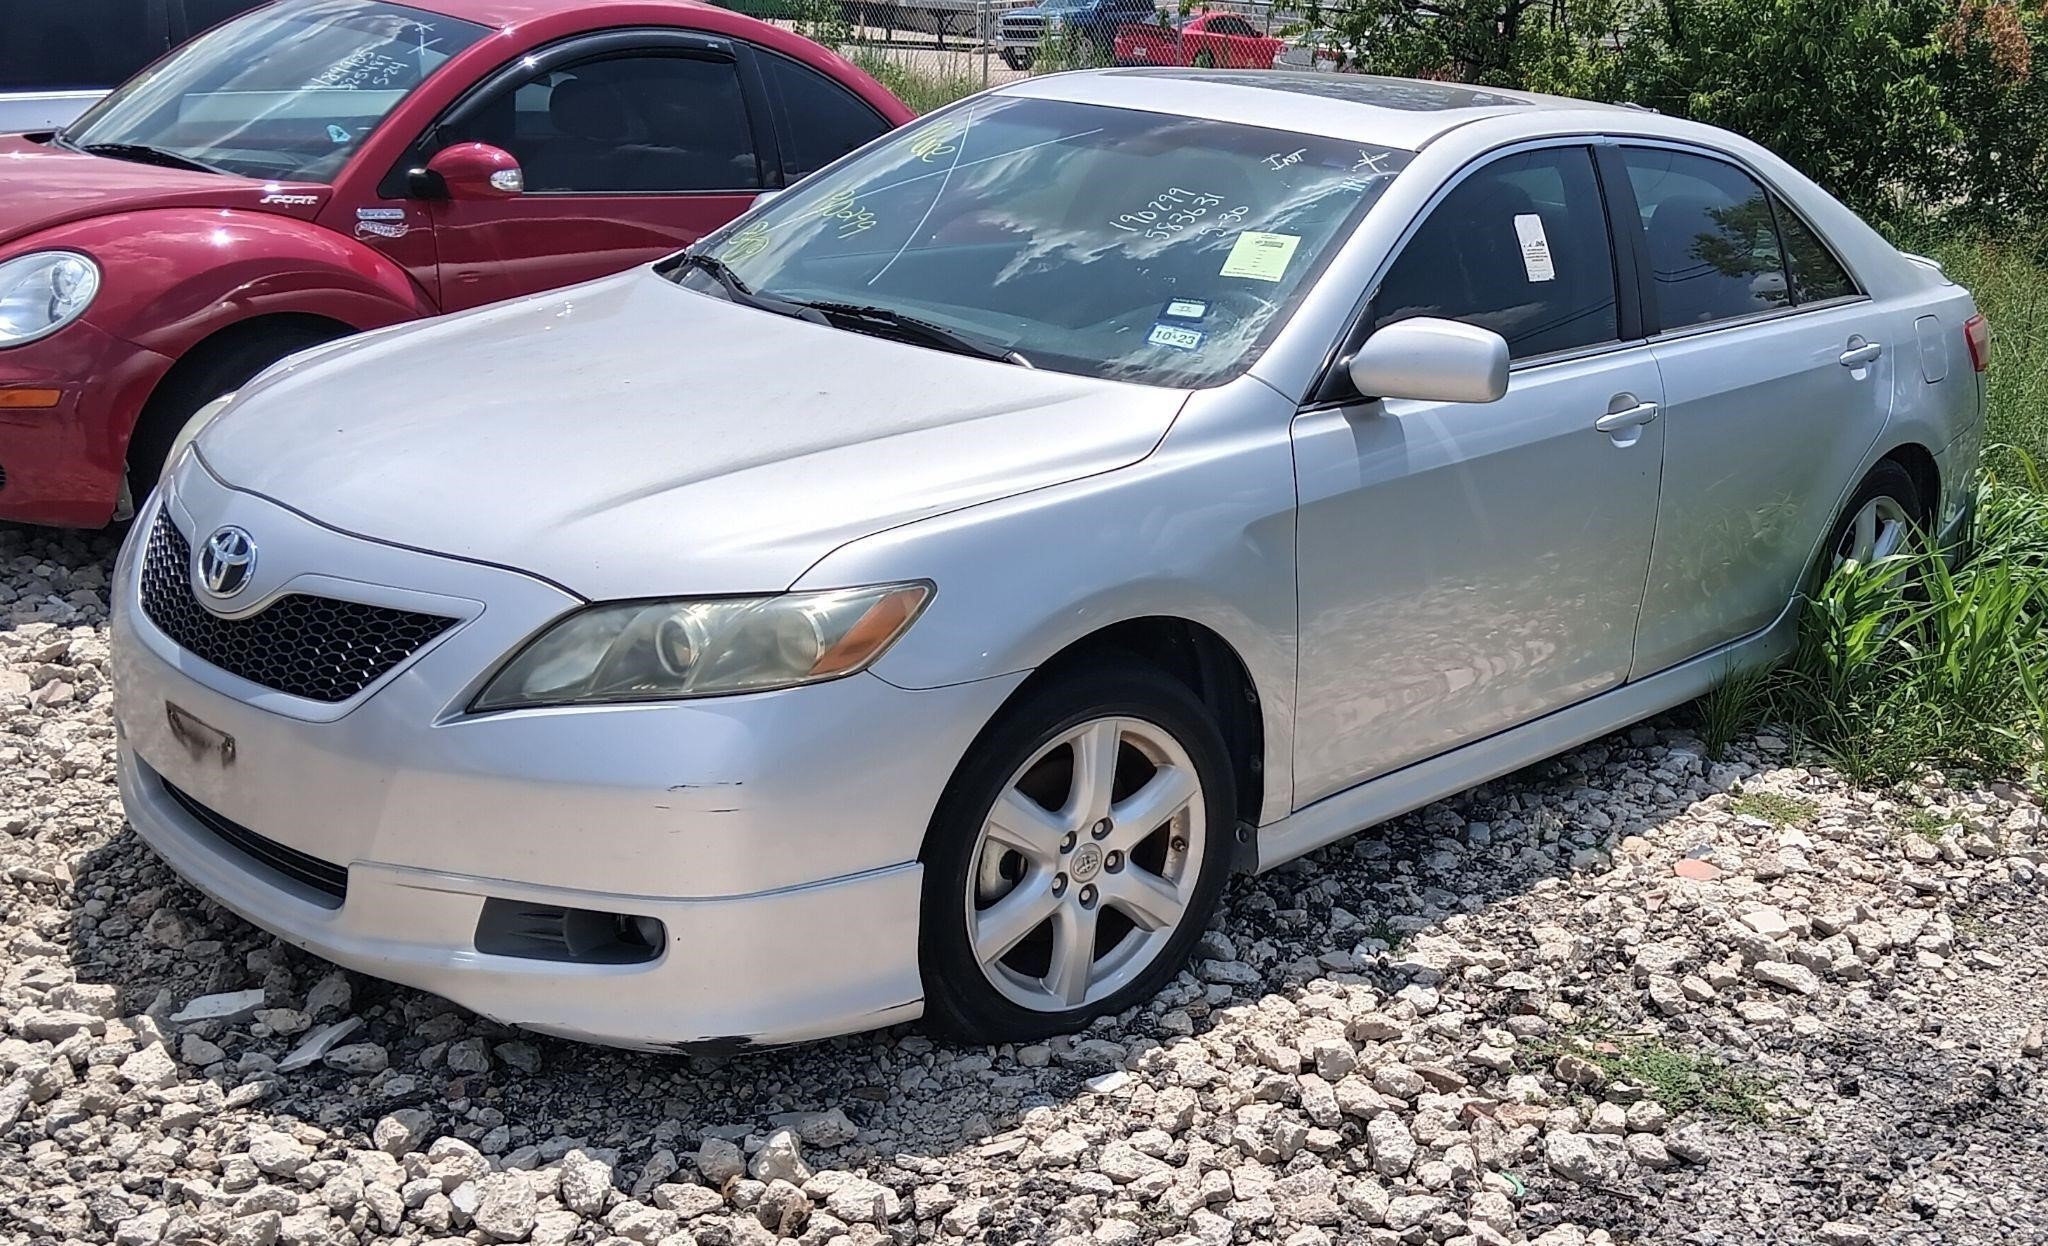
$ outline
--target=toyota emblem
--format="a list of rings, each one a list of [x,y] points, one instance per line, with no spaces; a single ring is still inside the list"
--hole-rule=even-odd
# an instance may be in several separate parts
[[[218,529],[209,536],[201,551],[199,561],[200,580],[210,594],[224,598],[234,596],[245,588],[252,577],[257,555],[255,543],[246,531],[238,527],[228,526]]]

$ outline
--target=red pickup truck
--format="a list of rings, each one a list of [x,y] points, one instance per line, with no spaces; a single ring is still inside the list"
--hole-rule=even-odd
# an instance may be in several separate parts
[[[62,132],[0,138],[0,520],[100,526],[152,486],[166,451],[195,412],[283,356],[334,337],[594,278],[681,248],[742,212],[761,192],[779,188],[912,117],[910,110],[865,74],[823,47],[763,22],[688,0],[282,0],[219,25],[139,74]]]
[[[1244,16],[1233,13],[1206,13],[1193,17],[1175,28],[1158,22],[1128,23],[1118,29],[1113,43],[1116,64],[1241,69],[1270,69],[1286,45],[1283,40],[1264,35]]]

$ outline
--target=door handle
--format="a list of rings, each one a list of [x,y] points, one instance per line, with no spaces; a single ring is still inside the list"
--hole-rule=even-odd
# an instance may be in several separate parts
[[[1860,339],[1852,339],[1850,346],[1839,357],[1839,361],[1842,366],[1851,368],[1862,367],[1875,361],[1882,355],[1883,347],[1881,343],[1865,342]]]
[[[1652,402],[1639,402],[1632,406],[1610,412],[1596,420],[1594,427],[1599,431],[1612,434],[1629,428],[1646,425],[1656,420],[1660,413],[1659,404]]]

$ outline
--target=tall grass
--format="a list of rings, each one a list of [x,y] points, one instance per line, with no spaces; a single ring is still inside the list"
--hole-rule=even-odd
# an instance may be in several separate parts
[[[1806,739],[1852,781],[1897,785],[1928,766],[1975,776],[2039,772],[2048,724],[2048,497],[2030,455],[2013,449],[2019,479],[1988,475],[1978,485],[1979,526],[1970,556],[1953,569],[1944,553],[1926,547],[1864,566],[1849,562],[1835,572],[1807,606],[1796,656],[1766,688],[1765,704],[1773,717],[1796,725]]]

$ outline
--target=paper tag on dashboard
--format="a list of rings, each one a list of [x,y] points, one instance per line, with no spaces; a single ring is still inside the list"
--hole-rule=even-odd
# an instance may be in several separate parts
[[[1538,214],[1519,214],[1514,217],[1514,225],[1520,245],[1522,259],[1529,282],[1544,282],[1554,280],[1556,275],[1542,219]]]
[[[1271,282],[1280,282],[1300,240],[1299,236],[1255,231],[1243,231],[1237,238],[1220,272],[1220,276],[1256,279]]]

